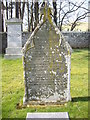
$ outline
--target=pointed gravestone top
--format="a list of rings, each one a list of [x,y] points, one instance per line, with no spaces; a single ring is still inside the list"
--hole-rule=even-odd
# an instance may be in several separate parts
[[[42,19],[33,32],[30,36],[25,45],[23,49],[23,58],[24,66],[25,88],[25,92],[24,103],[29,104],[54,104],[52,103],[58,104],[62,102],[66,102],[70,100],[70,59],[72,50],[70,46],[66,40],[64,38],[62,34],[56,26],[54,22],[53,22],[50,13],[51,15],[51,10],[47,5],[47,3],[45,3],[45,7],[42,8],[43,19]]]
[[[30,48],[32,46],[33,48],[33,42],[32,44],[33,41],[32,42],[33,37],[42,25],[47,21],[50,23],[48,24],[51,24],[54,28],[57,34],[59,34],[60,37],[59,42],[59,47],[61,43],[61,40],[65,41],[66,46],[68,50],[68,53],[71,54],[72,53],[72,49],[70,45],[68,43],[64,38],[62,34],[56,25],[53,21],[51,16],[52,12],[52,8],[50,7],[49,6],[48,0],[45,0],[45,4],[42,8],[41,6],[41,17],[43,15],[42,19],[41,20],[34,31],[33,32],[27,41],[24,47],[23,48],[23,52],[24,54],[27,50],[28,49],[28,45],[30,45],[31,44]]]
[[[46,1],[44,6],[42,6],[40,10],[41,10],[41,14],[45,15],[44,16],[43,21],[45,22],[47,20],[51,23],[52,22],[52,18],[51,17],[52,11],[50,10],[52,10],[49,6],[49,5],[48,1]]]

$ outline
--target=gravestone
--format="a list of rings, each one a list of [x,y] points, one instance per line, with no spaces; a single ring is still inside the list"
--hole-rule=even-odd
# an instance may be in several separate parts
[[[59,104],[71,100],[70,93],[70,66],[71,62],[70,61],[72,49],[71,48],[67,41],[66,41],[61,33],[52,20],[51,16],[51,9],[45,3],[45,7],[43,8],[42,9],[42,15],[43,17],[39,24],[38,24],[36,28],[27,41],[23,49],[23,62],[24,68],[25,88],[25,95],[23,100],[24,104],[29,104],[33,105],[42,104]]]
[[[58,113],[54,112],[53,113],[51,112],[49,113],[27,113],[27,115],[26,120],[38,120],[36,119],[41,120],[63,120],[61,119],[65,120],[69,120],[69,116],[67,112],[56,112]]]
[[[12,18],[6,21],[7,27],[7,45],[5,57],[7,59],[11,59],[22,58],[22,51],[21,53],[22,47],[22,35],[21,28],[22,20],[16,18]]]

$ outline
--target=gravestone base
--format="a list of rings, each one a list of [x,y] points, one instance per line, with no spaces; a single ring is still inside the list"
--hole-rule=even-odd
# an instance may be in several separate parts
[[[23,100],[23,105],[27,106],[28,105],[61,105],[66,103],[70,101],[71,101],[71,97],[70,97],[67,99],[61,98],[63,99],[61,99],[56,100],[58,99],[54,100],[50,99],[52,100],[48,99],[38,100],[37,99],[33,100],[28,100],[24,95]]]
[[[23,105],[27,106],[28,105],[36,105],[34,106],[41,105],[62,105],[68,102],[64,101],[66,102],[62,101],[58,102],[60,101],[56,102],[49,102],[37,101],[30,101],[32,102],[28,101],[30,102],[23,102]]]
[[[5,54],[4,58],[7,59],[15,59],[22,58],[22,55],[18,55],[12,54],[13,55]]]
[[[63,120],[61,119],[65,120],[69,120],[69,117],[68,112],[54,112],[52,113],[27,113],[27,115],[26,120],[38,120],[36,119],[41,120]]]
[[[66,104],[68,101],[64,101],[63,99],[62,101],[60,100],[60,101],[56,101],[56,102],[50,101],[50,102],[45,102],[45,101],[28,101],[26,102],[26,101],[23,101],[23,105],[27,106],[27,105],[34,105],[37,106],[37,105],[63,105],[63,104]],[[69,101],[70,101],[70,100]]]
[[[5,54],[4,58],[7,59],[15,59],[22,58],[22,55],[9,54]]]
[[[6,48],[6,53],[4,57],[6,58],[4,59],[13,59],[22,58],[22,51],[21,53],[22,48]]]
[[[18,54],[16,55],[20,54],[19,55],[21,54],[22,56],[22,51],[21,53],[22,49],[23,48],[19,47],[17,48],[6,48],[6,54]]]

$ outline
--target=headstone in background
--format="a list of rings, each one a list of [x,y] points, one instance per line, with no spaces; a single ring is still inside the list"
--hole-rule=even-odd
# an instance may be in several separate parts
[[[25,87],[25,91],[24,104],[53,104],[55,103],[56,104],[69,101],[71,99],[70,94],[70,66],[71,64],[70,60],[71,54],[71,50],[72,50],[70,46],[64,38],[62,34],[61,34],[59,30],[56,26],[52,21],[50,14],[51,9],[46,6],[43,11],[44,16],[42,21],[36,28],[34,32],[33,32],[28,40],[25,45],[23,49],[23,60],[24,67]]]
[[[22,33],[21,28],[22,20],[16,18],[12,18],[6,21],[7,27],[7,45],[5,57],[7,59],[11,59],[22,58],[22,51],[21,53],[22,47]]]
[[[56,112],[58,113],[55,112],[51,113],[53,112],[49,113],[27,113],[27,115],[26,120],[38,120],[36,119],[41,120],[69,120],[69,116],[67,112]]]

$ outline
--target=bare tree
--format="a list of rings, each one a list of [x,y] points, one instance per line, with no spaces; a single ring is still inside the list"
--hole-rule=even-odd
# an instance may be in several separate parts
[[[59,23],[60,31],[62,31],[63,25],[66,24],[71,26],[71,29],[69,30],[74,30],[77,25],[79,21],[87,17],[88,9],[82,6],[85,4],[85,1],[83,1],[79,3],[73,1],[67,0],[67,2],[63,1],[60,1],[59,16]],[[78,14],[79,10],[81,12],[82,13]],[[73,17],[73,21],[72,19]]]
[[[12,18],[13,14],[13,8],[15,7],[13,7],[15,4],[15,2],[12,2],[12,0],[8,2],[8,0],[6,0],[6,4],[5,8],[6,12],[6,19]],[[10,12],[10,17],[9,15]]]
[[[1,4],[2,6],[1,0],[0,1],[0,32],[2,32],[2,18],[1,7],[2,7]],[[2,54],[2,34],[0,34],[0,54]]]
[[[3,15],[5,7],[3,1],[4,0],[2,0],[1,9],[1,15],[2,21],[1,19],[2,23],[2,27],[0,28],[2,28],[2,32],[4,32],[4,20]]]
[[[21,18],[21,0],[19,0],[19,18]]]
[[[19,4],[18,0],[16,2],[16,10],[15,15],[16,13],[16,18],[19,18]]]
[[[11,19],[12,17],[13,11],[12,13],[13,9],[12,0],[11,1]]]
[[[84,14],[77,16],[77,18],[73,21],[75,22],[71,23],[71,27],[70,31],[73,31],[76,26],[78,26],[78,24],[81,24],[77,22],[87,17],[88,15],[88,11],[87,13],[85,12]]]
[[[35,19],[35,23],[34,27],[36,27],[39,22],[39,3],[37,2],[35,2],[34,7]]]
[[[88,18],[88,12],[90,12],[90,11],[87,10],[89,9],[84,6],[85,2],[85,0],[79,3],[71,0],[60,0],[60,5],[57,5],[57,1],[53,0],[52,5],[54,9],[54,13],[53,17],[56,24],[57,26],[57,22],[59,23],[59,27],[62,32],[64,24],[70,26],[70,28],[69,28],[71,31],[75,29],[75,28],[79,23],[79,21],[86,18],[87,16]],[[23,20],[23,19],[27,19],[28,29],[28,31],[33,31],[39,22],[39,12],[40,4],[43,5],[44,5],[45,1],[44,0],[41,4],[39,0],[36,2],[35,0],[35,4],[33,0],[32,1],[28,0],[23,0],[23,3],[22,0],[15,0],[15,2],[11,2],[14,0],[10,0],[9,4],[8,1],[9,0],[2,0],[2,10],[2,14],[5,9],[6,11],[6,19],[10,18],[9,17],[8,11],[12,12],[11,13],[10,15],[11,19],[13,16],[13,11],[14,7],[12,6],[16,6],[15,9],[15,13],[17,18],[19,18]],[[2,24],[3,22],[3,14],[2,15]],[[26,8],[27,6],[27,10],[25,13]],[[7,1],[5,2],[7,3],[3,2],[3,1]],[[24,16],[25,14],[26,18]],[[2,27],[4,25],[3,23]],[[4,3],[6,4],[4,5]],[[26,13],[27,11],[27,15]]]
[[[29,1],[27,0],[27,8],[28,20],[28,30],[30,33],[30,17],[29,12],[30,14],[29,5]]]
[[[31,31],[35,30],[34,29],[33,22],[34,19],[33,14],[33,0],[32,0],[31,7],[31,23],[30,21],[31,25]]]
[[[21,10],[21,19],[23,20],[25,9],[25,4],[26,4],[25,0],[23,0],[23,4]]]
[[[1,0],[0,1],[0,32],[2,32],[2,11],[1,13],[2,9],[2,5]],[[1,43],[1,38],[0,41]]]
[[[57,26],[57,5],[56,1],[53,0],[53,4],[54,12],[54,21],[56,24]]]
[[[1,2],[1,10],[2,12],[1,13],[2,13],[2,31],[4,31],[5,26],[4,26],[4,21],[5,19],[9,19],[9,10],[11,12],[11,18],[12,18],[12,9],[13,9],[13,5],[11,4],[12,0],[11,0],[11,2],[8,2],[8,0],[5,1],[4,0],[2,0],[2,2]],[[5,16],[4,16],[4,11],[6,10],[6,18],[5,18]],[[7,28],[6,29],[7,30]],[[11,11],[10,10],[11,10]]]
[[[8,19],[8,1],[6,0],[6,19]]]

